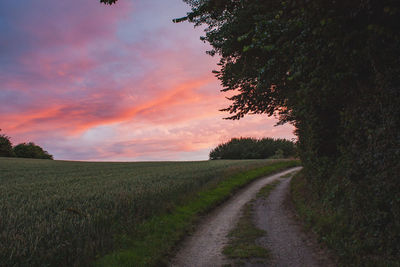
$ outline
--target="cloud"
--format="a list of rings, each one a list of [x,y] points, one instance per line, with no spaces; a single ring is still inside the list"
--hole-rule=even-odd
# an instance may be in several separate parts
[[[259,137],[271,135],[278,137],[292,137],[292,128],[284,127],[279,130],[271,126],[276,122],[263,116],[253,116],[237,122],[222,120],[223,115],[218,110],[228,105],[218,81],[211,73],[218,59],[210,57],[204,53],[209,47],[198,40],[200,32],[188,24],[172,24],[170,19],[183,15],[187,9],[180,0],[124,1],[111,7],[106,7],[93,0],[57,1],[39,0],[34,2],[4,1],[0,3],[1,30],[0,43],[5,56],[0,59],[0,126],[4,132],[13,137],[13,143],[35,141],[60,159],[98,160],[195,159],[207,157],[207,150],[218,143],[238,135]]]

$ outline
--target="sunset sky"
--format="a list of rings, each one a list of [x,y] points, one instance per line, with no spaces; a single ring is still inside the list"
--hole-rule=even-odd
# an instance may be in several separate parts
[[[3,134],[10,136],[13,144],[32,141],[41,146],[57,159],[103,161],[162,160],[206,160],[211,148],[236,136],[294,138],[292,125],[274,127],[276,120],[265,115],[248,116],[238,121],[222,120],[229,114],[217,111],[229,105],[218,81],[211,72],[216,66],[218,58],[204,54],[210,47],[199,40],[203,31],[188,23],[172,24],[172,18],[183,17],[190,8],[180,0],[119,0],[115,6],[101,5],[98,0],[73,0],[69,1],[39,0],[1,0],[0,5],[0,126]]]

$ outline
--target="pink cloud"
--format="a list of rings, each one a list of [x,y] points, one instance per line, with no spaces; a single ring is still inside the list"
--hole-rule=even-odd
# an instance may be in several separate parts
[[[187,153],[198,154],[205,159],[210,148],[235,136],[270,137],[293,137],[292,128],[288,126],[277,128],[271,126],[276,122],[263,116],[252,116],[239,121],[226,121],[221,119],[226,115],[217,111],[229,104],[221,92],[218,80],[211,74],[211,70],[216,68],[217,59],[205,55],[206,45],[197,40],[199,32],[184,24],[167,26],[159,25],[148,35],[145,30],[128,38],[118,32],[135,32],[140,25],[129,24],[130,19],[140,15],[129,1],[122,1],[120,6],[109,9],[85,0],[77,10],[69,1],[53,5],[56,9],[47,17],[36,7],[17,26],[26,34],[30,49],[26,49],[16,57],[12,71],[0,74],[0,84],[6,93],[0,94],[1,126],[4,132],[13,137],[14,142],[33,141],[44,145],[47,150],[58,158],[88,160],[113,160],[178,159]],[[45,26],[37,27],[38,22]]]

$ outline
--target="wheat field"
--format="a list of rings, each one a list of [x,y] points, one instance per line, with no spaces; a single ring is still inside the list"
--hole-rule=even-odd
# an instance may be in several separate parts
[[[272,160],[230,160],[183,162],[83,162],[4,158],[0,158],[0,266],[50,266],[59,265],[72,266],[76,265],[85,266],[98,256],[112,248],[116,236],[134,231],[135,225],[152,216],[165,213],[192,197],[200,190],[210,187],[234,173],[262,166],[268,165]]]

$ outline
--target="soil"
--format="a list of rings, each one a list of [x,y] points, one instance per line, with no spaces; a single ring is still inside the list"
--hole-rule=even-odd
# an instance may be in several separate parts
[[[258,198],[255,203],[255,223],[257,227],[266,231],[267,235],[257,240],[258,244],[270,250],[272,257],[267,266],[305,266],[309,267],[316,266],[336,266],[331,255],[327,251],[327,250],[319,245],[312,233],[305,233],[299,221],[296,216],[289,194],[289,187],[291,178],[282,179],[282,182],[272,191],[267,199]],[[253,267],[258,265],[249,265]]]

